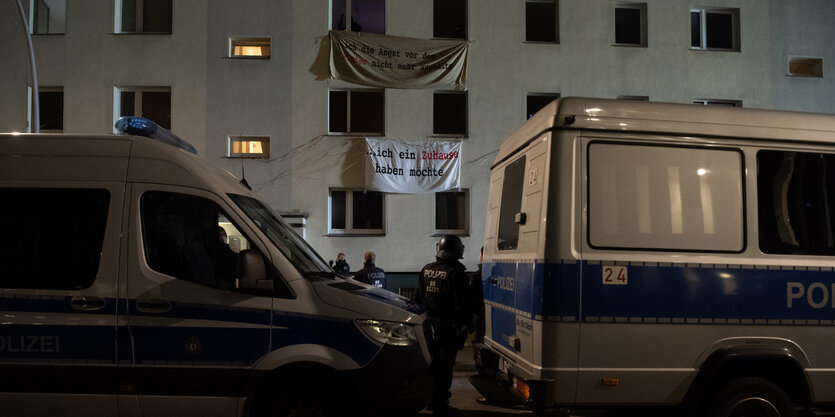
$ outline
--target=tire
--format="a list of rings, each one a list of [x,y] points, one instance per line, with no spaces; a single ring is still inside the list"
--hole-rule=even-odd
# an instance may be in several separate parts
[[[794,407],[790,398],[779,386],[765,379],[751,377],[732,380],[719,390],[715,398],[709,400],[704,417],[795,417]]]

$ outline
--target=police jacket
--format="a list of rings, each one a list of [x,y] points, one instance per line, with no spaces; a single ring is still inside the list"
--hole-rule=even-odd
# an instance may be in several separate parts
[[[457,328],[464,326],[470,327],[472,310],[471,303],[472,298],[469,286],[469,280],[463,264],[456,260],[438,260],[427,265],[420,271],[418,290],[416,301],[425,308],[429,318],[439,321],[444,325],[451,326]]]
[[[380,279],[385,280],[385,273],[383,269],[377,267],[373,264],[364,264],[364,268],[360,270],[354,275],[354,279],[361,282],[371,285],[374,285],[374,281]]]
[[[343,275],[348,275],[350,271],[350,268],[347,262],[343,259],[344,260],[337,260],[333,268],[338,274]]]

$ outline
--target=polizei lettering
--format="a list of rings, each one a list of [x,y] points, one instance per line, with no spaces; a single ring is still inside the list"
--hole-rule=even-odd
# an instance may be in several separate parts
[[[428,269],[424,271],[424,278],[439,279],[446,279],[447,275],[447,271],[437,270],[430,270]]]
[[[786,308],[793,308],[796,302],[804,302],[813,308],[818,309],[826,307],[835,308],[835,283],[827,284],[819,282],[815,282],[808,285],[798,282],[787,282],[786,293]]]
[[[0,353],[60,353],[60,337],[51,335],[6,335],[0,337]]]

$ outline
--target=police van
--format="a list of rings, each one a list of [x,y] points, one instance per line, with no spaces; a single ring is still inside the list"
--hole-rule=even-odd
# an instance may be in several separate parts
[[[497,356],[497,378],[536,411],[617,406],[670,406],[707,416],[792,416],[799,410],[819,412],[835,402],[835,137],[835,117],[820,114],[565,97],[546,106],[503,142],[492,168],[486,223],[482,280],[486,307],[486,344]]]
[[[0,242],[0,416],[270,416],[411,415],[423,408],[430,394],[429,357],[422,332],[422,310],[407,299],[387,291],[341,279],[315,251],[238,179],[194,155],[191,146],[145,119],[121,119],[117,128],[132,135],[0,134],[0,223],[5,237]]]

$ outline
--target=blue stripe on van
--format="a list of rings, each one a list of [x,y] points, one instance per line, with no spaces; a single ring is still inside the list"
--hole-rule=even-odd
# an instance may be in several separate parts
[[[835,325],[835,271],[831,268],[779,267],[697,264],[634,264],[627,266],[628,285],[603,285],[603,264],[569,261],[564,263],[484,263],[482,276],[485,300],[496,309],[517,313],[530,319],[572,321],[609,321],[732,324],[778,324]]]

